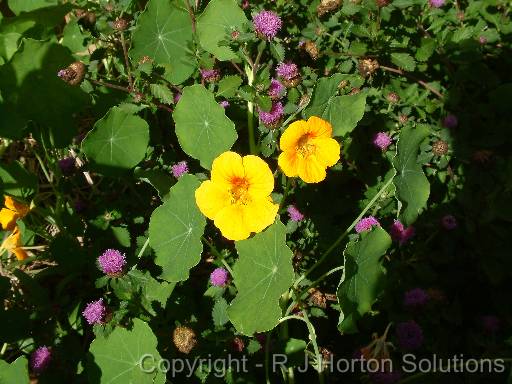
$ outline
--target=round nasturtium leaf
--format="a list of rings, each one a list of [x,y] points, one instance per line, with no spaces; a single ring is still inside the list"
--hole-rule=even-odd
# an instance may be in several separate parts
[[[149,56],[156,63],[166,66],[170,71],[165,75],[172,83],[179,84],[186,80],[194,71],[196,67],[196,61],[191,48],[193,37],[191,20],[183,2],[175,1],[149,0],[145,10],[137,20],[136,28],[133,34],[130,55],[136,63],[144,56]]]
[[[144,158],[149,140],[149,127],[145,120],[137,116],[131,114],[118,107],[112,107],[104,117],[95,124],[93,130],[87,135],[82,144],[82,148],[95,168],[105,174],[115,174],[133,168]]]
[[[382,266],[381,259],[387,250],[391,245],[391,239],[387,232],[380,227],[371,230],[371,232],[365,232],[361,234],[362,239],[356,242],[349,242],[344,252],[345,260],[345,266],[343,275],[337,291],[337,295],[341,309],[339,327],[340,331],[347,333],[353,333],[357,331],[356,320],[369,311],[382,289],[382,280],[384,276],[384,270]]]
[[[29,379],[28,364],[27,357],[21,356],[11,363],[10,364],[5,361],[0,360],[0,384],[27,384],[31,381]]]
[[[124,384],[128,383],[147,384],[165,384],[165,376],[157,369],[157,363],[161,358],[157,350],[157,340],[148,324],[138,319],[134,319],[133,327],[129,329],[118,327],[107,337],[97,337],[91,344],[89,351],[92,355],[93,361],[88,361],[87,370],[89,381],[94,383]],[[143,359],[145,355],[150,357]]]
[[[228,317],[235,327],[237,331],[245,335],[251,335],[258,332],[265,332],[274,328],[278,323],[281,316],[281,310],[279,300],[282,294],[289,289],[293,282],[294,274],[292,263],[293,254],[286,244],[286,228],[278,219],[274,224],[262,232],[249,239],[236,242],[235,245],[239,255],[239,259],[233,268],[234,282],[238,290],[238,294],[228,307]]]
[[[222,61],[235,59],[237,55],[227,46],[223,46],[219,45],[220,42],[231,38],[228,33],[230,31],[240,31],[245,23],[249,23],[243,11],[235,0],[211,0],[204,11],[197,21],[197,31],[201,46],[207,51],[216,56],[217,59]]]
[[[151,216],[149,227],[149,243],[156,253],[155,263],[163,268],[160,278],[173,282],[188,280],[190,269],[199,263],[203,247],[201,240],[206,224],[206,220],[197,207],[195,200],[195,191],[201,183],[195,176],[187,174],[180,177],[179,181],[171,188],[167,199],[164,204],[155,209]]]
[[[225,110],[215,100],[213,94],[201,85],[196,84],[185,88],[173,114],[176,132],[179,142],[184,152],[196,159],[200,160],[201,165],[205,168],[210,169],[213,160],[222,153],[229,150],[235,142],[238,136],[236,132],[234,123],[225,115]]]

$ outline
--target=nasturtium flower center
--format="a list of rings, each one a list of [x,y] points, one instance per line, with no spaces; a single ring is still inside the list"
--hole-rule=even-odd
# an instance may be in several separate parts
[[[279,156],[278,161],[279,165],[285,174],[289,177],[293,177],[297,176],[307,183],[316,183],[325,179],[327,167],[335,165],[340,157],[340,146],[338,142],[332,138],[332,127],[330,123],[316,116],[312,116],[307,121],[301,120],[296,121],[287,128],[280,139],[280,148],[283,152]]]
[[[248,238],[251,234],[260,232],[273,223],[277,214],[278,205],[273,202],[270,196],[274,187],[274,177],[267,163],[257,156],[249,155],[243,157],[234,152],[229,151],[218,156],[212,163],[211,180],[204,181],[195,192],[196,202],[201,212],[207,217],[214,221],[215,226],[219,229],[224,237],[231,240],[242,240]]]

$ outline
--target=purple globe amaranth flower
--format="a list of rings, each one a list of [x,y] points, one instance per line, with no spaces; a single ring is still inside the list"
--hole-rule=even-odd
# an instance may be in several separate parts
[[[278,33],[282,26],[282,19],[274,12],[265,10],[253,16],[253,22],[254,28],[257,34],[262,38],[269,40],[273,39]]]
[[[200,72],[203,80],[207,82],[215,82],[219,80],[220,78],[220,74],[219,70],[215,69],[201,69]]]
[[[267,112],[263,111],[262,109],[258,107],[258,111],[260,120],[267,126],[276,126],[280,122],[284,112],[283,106],[280,100],[272,103],[271,111]]]
[[[103,303],[103,299],[99,299],[99,300],[88,303],[82,314],[86,320],[90,325],[96,324],[100,324],[104,323],[106,315],[106,308]]]
[[[52,356],[51,349],[46,346],[41,346],[36,349],[32,354],[30,358],[30,367],[35,373],[39,373],[43,371],[47,368],[51,361]]]
[[[429,0],[429,3],[431,7],[438,8],[442,7],[445,3],[445,0]]]
[[[120,276],[123,272],[123,270],[126,265],[126,259],[124,254],[117,250],[113,249],[107,249],[103,254],[98,257],[98,264],[103,273],[110,276]]]
[[[414,320],[408,321],[397,324],[396,331],[399,346],[404,350],[409,351],[415,350],[421,347],[423,343],[424,339],[423,332],[421,328]]]
[[[228,280],[229,274],[227,270],[223,268],[216,268],[210,275],[210,281],[212,285],[217,286],[225,286]]]
[[[242,3],[242,7],[243,9],[247,9],[250,5],[250,2],[247,0],[243,0]]]
[[[404,299],[404,306],[410,309],[416,309],[424,306],[429,300],[429,296],[423,289],[419,288],[415,288],[405,292]]]
[[[483,36],[479,36],[478,40],[480,44],[484,45],[485,44],[487,43],[487,38]]]
[[[384,371],[380,372],[373,372],[369,374],[369,377],[373,384],[393,384],[397,382],[401,379],[401,374],[400,372],[392,371],[390,372]]]
[[[444,118],[442,123],[444,127],[449,128],[453,128],[457,127],[458,123],[458,118],[453,114],[449,114]]]
[[[299,211],[295,205],[291,205],[287,208],[287,212],[289,216],[290,220],[291,220],[294,222],[299,222],[303,220],[304,219],[304,215]]]
[[[286,89],[286,88],[280,81],[276,79],[272,79],[270,85],[268,89],[268,95],[273,99],[279,99],[283,97],[285,93]]]
[[[383,132],[379,132],[374,136],[373,141],[374,146],[375,146],[383,151],[384,151],[392,144],[392,140],[390,136],[387,133]]]
[[[298,67],[297,65],[291,62],[282,62],[277,66],[276,70],[277,76],[283,79],[288,80],[292,80],[299,76],[299,72]]]
[[[362,232],[371,230],[374,226],[380,226],[379,222],[376,218],[372,216],[368,216],[368,217],[363,218],[356,224],[355,229],[357,233],[361,233]]]
[[[404,226],[399,220],[394,220],[394,221],[390,229],[390,234],[393,240],[399,242],[400,245],[403,245],[413,237],[415,233],[415,230],[413,226],[410,226],[406,228]]]
[[[489,334],[494,334],[498,332],[500,328],[501,324],[501,322],[499,318],[493,315],[487,315],[481,317],[481,324],[485,332]]]
[[[447,230],[452,230],[456,228],[457,228],[458,224],[457,220],[453,215],[449,214],[442,217],[441,222],[442,226]]]
[[[68,176],[72,174],[75,169],[75,159],[72,157],[68,157],[61,159],[58,161],[58,165],[63,175]]]
[[[188,173],[189,169],[188,170],[188,165],[186,161],[181,161],[175,164],[171,167],[171,171],[174,177],[177,178],[181,177],[183,174]]]
[[[219,105],[225,109],[229,107],[230,105],[230,103],[226,100],[222,100],[224,101],[220,101],[219,104]]]

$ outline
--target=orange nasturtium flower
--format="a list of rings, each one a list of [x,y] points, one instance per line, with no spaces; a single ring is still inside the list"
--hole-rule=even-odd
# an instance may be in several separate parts
[[[296,121],[289,126],[282,135],[280,139],[280,148],[283,152],[279,155],[278,162],[279,165],[287,177],[293,177],[298,176],[307,183],[317,183],[325,179],[326,175],[326,168],[335,165],[340,157],[340,146],[338,142],[332,138],[332,127],[330,123],[316,116],[312,116],[306,121],[302,120]]]
[[[196,203],[203,214],[214,221],[215,226],[219,229],[224,237],[231,240],[242,240],[248,238],[252,232],[258,233],[274,222],[278,209],[278,204],[274,204],[270,195],[274,187],[274,178],[269,166],[259,157],[251,155],[242,157],[236,153],[229,151],[220,155],[213,161],[211,173],[211,180],[204,181],[195,192]]]
[[[16,225],[16,221],[20,218],[23,218],[29,211],[29,207],[24,204],[19,202],[15,200],[11,197],[6,195],[4,198],[4,207],[0,211],[0,222],[3,230],[13,230]]]
[[[18,227],[16,226],[11,234],[5,239],[1,245],[1,249],[5,249],[10,253],[14,253],[17,259],[21,261],[27,258],[28,256],[27,252],[23,248],[21,242],[21,234]]]

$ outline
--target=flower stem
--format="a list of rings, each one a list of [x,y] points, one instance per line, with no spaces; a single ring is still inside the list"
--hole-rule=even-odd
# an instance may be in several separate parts
[[[137,256],[137,259],[140,259],[144,253],[149,244],[149,235],[142,247],[140,251]]]
[[[317,262],[313,265],[296,280],[293,285],[294,288],[298,287],[299,283],[310,274],[320,266],[330,254],[345,238],[352,230],[359,221],[374,204],[390,185],[394,178],[394,176],[389,178],[389,179],[371,200],[352,223],[335,241],[324,253]]]
[[[254,125],[254,102],[248,100],[247,105],[247,115],[248,129],[249,141],[250,153],[254,155],[258,155],[258,151],[255,140]],[[245,70],[248,80],[248,85],[251,87],[254,81],[254,76],[253,67],[249,64],[248,66],[246,63]]]
[[[231,268],[227,262],[226,261],[223,255],[218,251],[214,245],[214,244],[209,241],[203,236],[202,237],[202,241],[209,246],[210,250],[223,264],[229,272],[231,276],[233,276],[233,272]]]

